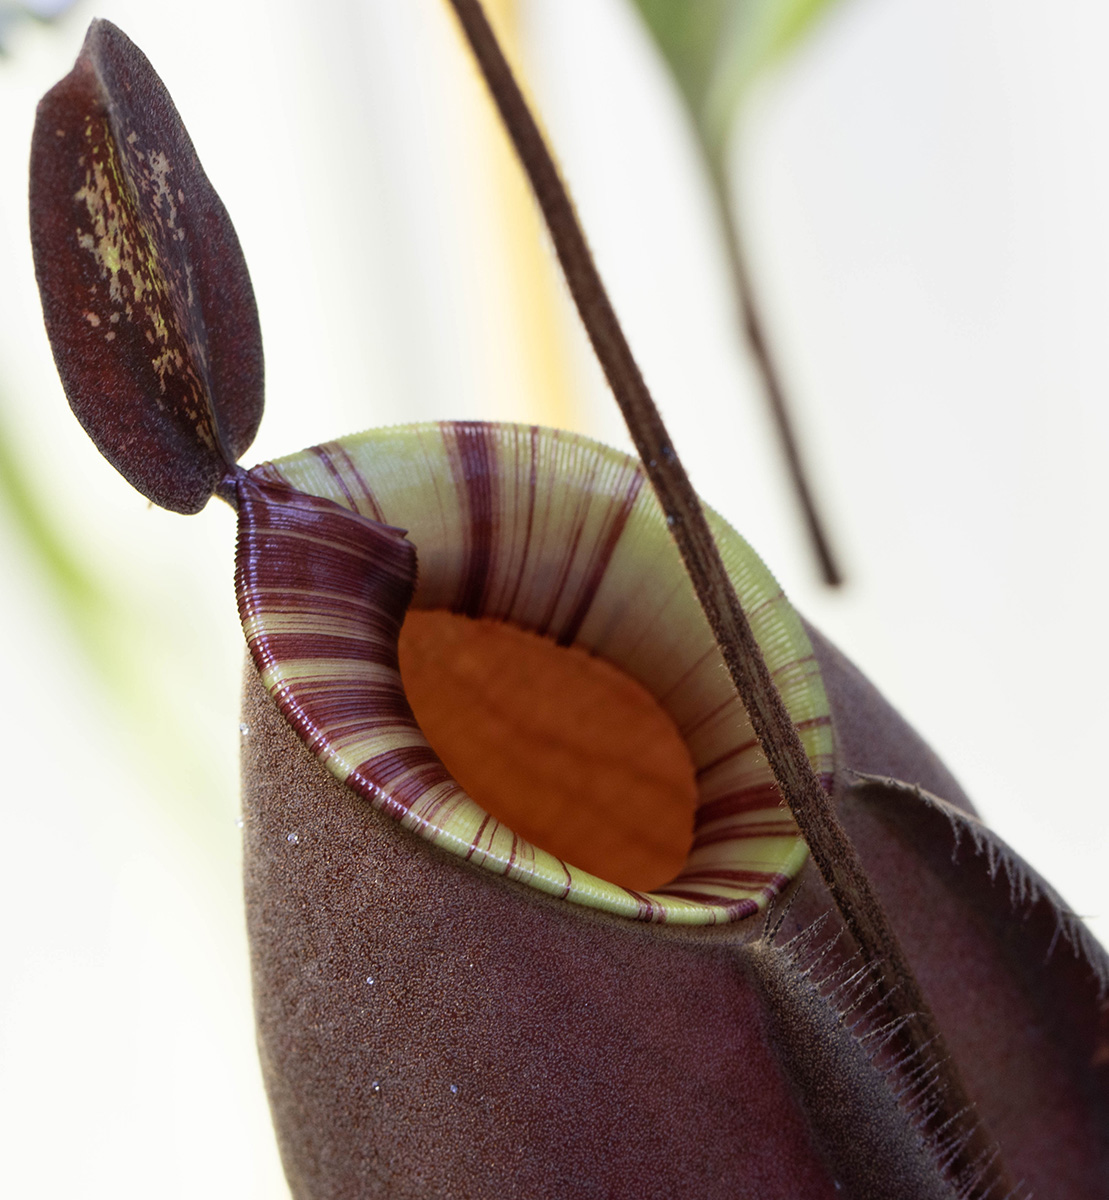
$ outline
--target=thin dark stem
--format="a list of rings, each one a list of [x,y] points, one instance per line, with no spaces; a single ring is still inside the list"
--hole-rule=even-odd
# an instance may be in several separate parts
[[[675,451],[629,347],[595,265],[566,188],[478,0],[450,0],[535,192],[579,313],[641,457],[727,667],[777,781],[824,880],[866,962],[874,964],[889,1013],[904,1019],[910,1049],[938,1060],[945,1088],[928,1128],[943,1131],[946,1140],[965,1132],[965,1140],[952,1161],[953,1174],[971,1170],[991,1144],[976,1118],[956,1068],[943,1048],[942,1035],[856,852],[811,767],[799,737],[772,679],[722,562],[697,497]],[[968,1196],[984,1196],[1003,1180],[1000,1166]],[[994,1194],[1005,1194],[1011,1189],[1001,1185]]]
[[[734,197],[722,167],[714,162],[712,169],[713,188],[725,237],[726,249],[739,311],[739,318],[755,364],[761,378],[791,482],[825,583],[830,586],[839,586],[843,579],[810,483],[795,430],[795,425],[782,381],[782,377],[767,337],[745,254],[740,230],[736,219]]]

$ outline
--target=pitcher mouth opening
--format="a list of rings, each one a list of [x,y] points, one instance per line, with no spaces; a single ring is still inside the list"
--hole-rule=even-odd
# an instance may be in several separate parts
[[[415,833],[477,865],[575,903],[646,921],[709,925],[750,916],[786,887],[807,855],[734,690],[653,495],[635,459],[576,435],[524,426],[445,423],[374,431],[318,447],[254,470],[242,495],[237,583],[244,630],[264,682],[301,736],[332,773]],[[559,753],[596,752],[608,735],[586,728],[590,720],[540,695],[529,707],[549,709],[547,725],[520,734],[510,728],[528,704],[526,689],[508,703],[508,737],[555,739],[555,790],[543,783],[539,805],[504,803],[488,789],[490,812],[465,790],[435,751],[436,738],[449,760],[468,742],[464,722],[446,705],[454,749],[430,715],[425,730],[416,717],[451,686],[436,679],[452,670],[442,634],[470,627],[505,630],[462,647],[480,674],[509,674],[530,634],[558,656],[532,678],[543,692],[552,676],[570,672],[570,689],[584,690],[593,668],[571,659],[596,660],[607,680],[585,709],[611,717],[618,693],[634,694],[627,720],[653,722],[646,741],[665,763],[662,808],[635,800],[636,736],[608,786],[590,789],[557,767]],[[830,787],[833,746],[827,699],[803,625],[766,568],[742,539],[710,512],[713,531],[746,613],[818,776]],[[565,803],[588,821],[622,789],[614,808],[633,843],[650,842],[659,832],[673,867],[655,865],[658,886],[641,887],[604,853],[582,854],[582,841],[551,839],[550,804]],[[408,661],[402,681],[397,647],[409,602]],[[488,761],[489,743],[460,774],[503,771]],[[513,742],[514,770],[528,765],[529,750]],[[538,827],[548,845],[538,845],[520,831]],[[592,838],[602,838],[606,820],[594,821]],[[413,668],[412,649],[430,659]]]

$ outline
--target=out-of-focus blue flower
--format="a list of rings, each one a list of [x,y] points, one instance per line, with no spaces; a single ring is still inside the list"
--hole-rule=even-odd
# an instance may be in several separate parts
[[[41,21],[51,21],[63,15],[76,4],[76,0],[0,0],[0,54],[8,52],[8,36],[11,30],[26,19],[35,19]]]

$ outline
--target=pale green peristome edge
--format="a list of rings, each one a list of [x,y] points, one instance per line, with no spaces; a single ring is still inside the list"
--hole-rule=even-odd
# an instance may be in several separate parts
[[[760,71],[778,61],[806,35],[835,0],[632,0],[678,83],[702,142],[713,159],[721,162],[736,113],[749,83]]]
[[[358,499],[360,482],[368,482],[383,521],[406,530],[417,551],[420,577],[412,607],[434,608],[443,605],[440,565],[458,539],[460,503],[444,432],[452,426],[433,424],[374,430],[326,444],[331,470],[312,449],[279,460],[268,466],[294,488],[351,508],[351,497],[367,517]],[[441,848],[495,872],[571,902],[636,919],[688,925],[717,924],[735,919],[734,900],[749,899],[761,908],[781,889],[737,889],[730,906],[659,893],[634,893],[577,868],[520,839],[462,792],[445,813],[435,804],[435,819],[427,819],[418,800],[400,823]],[[833,745],[827,698],[804,626],[767,568],[750,547],[720,516],[705,510],[726,567],[757,638],[794,722],[807,722],[800,736],[816,773],[827,779],[832,769]],[[654,495],[644,483],[623,537],[631,541],[644,561],[663,561],[667,585],[692,591]],[[794,879],[807,857],[807,847],[794,828],[791,832],[736,842],[751,856],[735,864]],[[610,478],[636,468],[629,456],[573,434],[539,430],[546,462],[576,464],[583,455],[596,455]],[[320,754],[330,773],[345,781],[365,755],[365,743],[348,755],[340,746]],[[495,426],[505,456],[534,434],[529,426]],[[297,664],[272,667],[263,678],[271,692],[296,678]],[[752,823],[789,816],[782,806],[750,812]],[[341,483],[333,472],[345,457],[358,476],[340,464]],[[589,620],[579,641],[588,646]],[[477,852],[472,839],[485,826]]]

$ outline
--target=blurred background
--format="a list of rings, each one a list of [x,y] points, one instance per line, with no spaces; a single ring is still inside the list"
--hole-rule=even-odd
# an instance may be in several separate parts
[[[1109,933],[1105,648],[1109,301],[1109,76],[1103,66],[1109,11],[1092,0],[690,0],[500,0],[495,8],[535,95],[620,315],[696,486],[757,548],[802,611],[853,657],[949,762],[990,823],[1062,891],[1104,940]],[[0,553],[4,944],[0,976],[0,1189],[14,1196],[279,1198],[285,1194],[255,1060],[238,864],[236,710],[243,648],[232,593],[233,515],[217,502],[193,519],[153,510],[102,461],[67,410],[42,328],[26,229],[26,162],[36,100],[71,67],[91,16],[111,18],[140,45],[165,80],[239,232],[254,281],[266,344],[268,411],[249,463],[373,425],[451,416],[565,424],[621,446],[630,444],[554,273],[524,186],[442,0],[214,0],[23,4],[0,1]],[[719,199],[725,190],[845,584],[823,587],[739,325]],[[665,9],[704,17],[707,42],[680,42]],[[695,68],[709,64],[713,86],[698,92]]]

